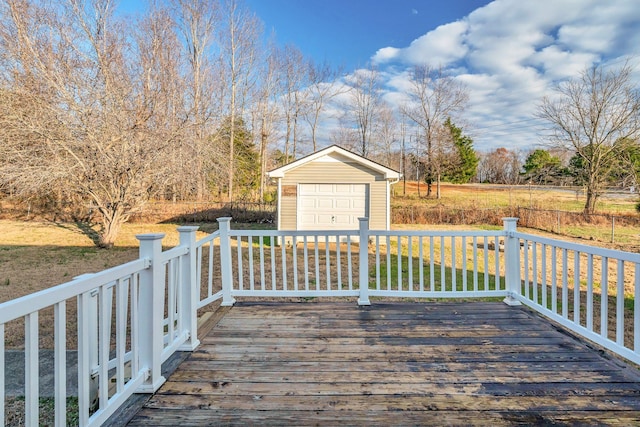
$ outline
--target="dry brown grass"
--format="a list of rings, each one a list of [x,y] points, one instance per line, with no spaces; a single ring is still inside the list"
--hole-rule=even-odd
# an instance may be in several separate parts
[[[134,235],[146,233],[166,233],[163,243],[168,248],[178,244],[179,238],[175,224],[126,224],[113,249],[102,249],[95,247],[89,235],[76,225],[47,222],[23,222],[7,220],[0,220],[0,302],[8,301],[70,281],[75,277],[87,273],[98,272],[136,259],[139,253],[138,242]],[[41,348],[53,348],[53,308],[40,311],[39,315]],[[20,319],[5,325],[5,339],[8,348],[23,348],[24,321]],[[75,348],[76,342],[75,329],[77,312],[75,299],[68,301],[66,309],[68,325],[67,344],[70,348]],[[198,232],[198,238],[205,236],[206,232]]]

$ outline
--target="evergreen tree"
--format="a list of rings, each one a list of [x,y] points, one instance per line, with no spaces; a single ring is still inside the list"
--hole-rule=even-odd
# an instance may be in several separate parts
[[[462,129],[454,125],[449,117],[445,122],[445,128],[450,135],[457,154],[452,160],[451,165],[446,174],[444,180],[454,183],[468,183],[476,176],[479,159],[473,147],[473,141],[470,137],[463,134]]]
[[[233,129],[234,138],[234,154],[233,158],[234,164],[234,179],[233,177],[234,194],[241,199],[247,199],[255,197],[260,184],[260,164],[259,155],[252,136],[243,119],[236,117]],[[227,117],[215,136],[220,140],[229,140],[231,132],[231,117]]]
[[[540,149],[536,149],[528,156],[523,166],[525,179],[537,184],[547,184],[556,180],[565,174],[565,169],[562,168],[560,157],[553,156],[546,150]]]

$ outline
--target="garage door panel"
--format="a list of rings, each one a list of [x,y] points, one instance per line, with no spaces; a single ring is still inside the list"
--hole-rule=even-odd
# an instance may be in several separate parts
[[[316,191],[319,193],[329,194],[333,194],[334,192],[334,185],[332,184],[317,184]]]
[[[352,208],[357,209],[364,209],[366,206],[366,201],[362,199],[352,199]]]
[[[351,209],[352,207],[352,199],[344,198],[336,198],[335,201],[335,206],[333,206],[337,209]]]
[[[339,215],[335,215],[335,222],[334,224],[338,226],[353,226],[354,224],[352,215],[344,214],[337,214]],[[348,228],[352,228],[354,227],[350,227]]]
[[[335,190],[336,194],[348,193],[352,193],[354,185],[352,184],[336,184],[335,186]]]
[[[316,224],[320,226],[328,227],[332,226],[333,222],[333,216],[329,214],[318,214],[317,217],[317,222]]]
[[[299,195],[303,195],[314,194],[316,193],[316,185],[314,184],[299,184],[299,190],[298,188]]]
[[[302,214],[301,219],[301,220],[304,224],[313,225],[317,225],[317,219],[315,214],[311,213],[309,214]]]
[[[367,215],[367,184],[343,184],[299,184],[299,214],[300,222],[297,227],[302,230],[341,229],[358,229],[358,218]]]
[[[334,206],[334,200],[331,198],[322,197],[317,199],[317,208],[322,209],[332,209]]]
[[[301,207],[304,209],[315,209],[317,206],[317,199],[304,197],[305,198],[301,198],[300,203]]]

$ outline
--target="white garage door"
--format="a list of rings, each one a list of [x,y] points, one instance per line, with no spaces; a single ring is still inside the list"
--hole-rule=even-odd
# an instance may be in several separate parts
[[[330,230],[334,229],[345,230],[356,230],[359,226],[358,218],[367,216],[367,184],[300,184],[298,195],[298,228],[302,230]]]

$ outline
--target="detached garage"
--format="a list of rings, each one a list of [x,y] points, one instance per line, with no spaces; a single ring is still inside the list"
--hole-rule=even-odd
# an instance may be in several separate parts
[[[390,185],[398,181],[401,176],[398,172],[337,146],[333,145],[270,172],[268,176],[277,180],[278,207],[277,218],[278,230],[355,230],[359,227],[358,217],[368,217],[370,229],[388,230],[390,226]]]

